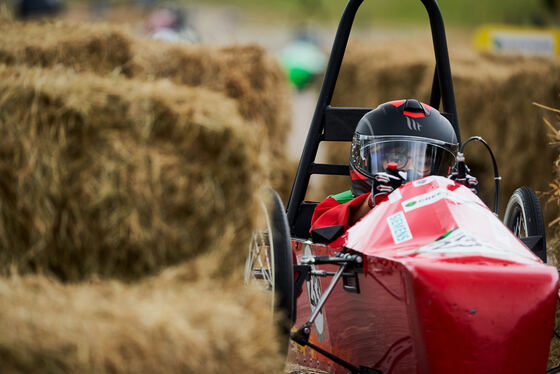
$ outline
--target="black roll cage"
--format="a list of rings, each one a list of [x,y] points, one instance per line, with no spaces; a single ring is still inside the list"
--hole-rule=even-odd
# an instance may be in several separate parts
[[[304,203],[305,194],[312,174],[341,175],[349,175],[349,165],[318,164],[314,162],[321,141],[351,141],[356,126],[360,118],[372,108],[354,108],[332,107],[331,102],[352,26],[357,10],[364,0],[349,0],[344,10],[337,30],[313,117],[310,126],[287,207],[287,213],[291,234],[294,235],[296,228],[296,221]],[[449,119],[455,130],[459,144],[461,141],[454,92],[444,25],[440,10],[436,0],[421,0],[427,11],[429,17],[436,62],[429,104],[439,110],[441,100],[444,115]]]

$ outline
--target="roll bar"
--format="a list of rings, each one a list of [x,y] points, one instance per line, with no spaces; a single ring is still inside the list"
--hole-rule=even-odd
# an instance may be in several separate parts
[[[330,105],[346,48],[349,36],[356,13],[363,0],[349,0],[344,10],[337,30],[313,117],[310,126],[292,189],[287,209],[288,220],[293,235],[296,219],[300,210],[312,174],[330,174],[341,175],[348,174],[348,166],[342,165],[314,164],[320,142],[325,140],[344,141],[350,141],[358,120],[370,108],[334,108]],[[441,100],[444,114],[450,121],[454,128],[459,142],[461,141],[451,72],[444,25],[440,10],[436,0],[421,0],[429,17],[436,62],[430,99],[430,105],[438,109]],[[330,134],[327,138],[324,134]]]

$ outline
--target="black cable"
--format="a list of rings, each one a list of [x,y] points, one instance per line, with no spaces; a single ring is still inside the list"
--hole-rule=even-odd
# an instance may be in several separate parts
[[[478,136],[473,136],[464,141],[461,145],[459,151],[462,155],[465,145],[472,141],[476,140],[484,144],[490,154],[492,160],[494,172],[495,189],[494,204],[494,212],[497,216],[499,213],[499,188],[501,177],[499,176],[497,164],[493,153],[490,147],[484,139]]]

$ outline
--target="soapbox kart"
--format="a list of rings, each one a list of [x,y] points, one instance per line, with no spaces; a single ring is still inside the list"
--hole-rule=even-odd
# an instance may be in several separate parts
[[[295,372],[308,370],[335,373],[545,373],[557,302],[558,273],[556,268],[547,265],[543,216],[538,198],[529,187],[520,187],[509,200],[503,222],[498,217],[498,197],[499,178],[493,154],[496,188],[493,212],[469,189],[444,177],[430,176],[407,183],[389,195],[389,200],[376,207],[342,236],[342,244],[337,247],[310,241],[309,231],[311,218],[317,203],[304,200],[311,174],[348,175],[349,166],[315,163],[319,143],[323,141],[351,141],[357,121],[371,109],[331,107],[330,103],[355,14],[363,0],[349,0],[341,19],[286,211],[277,195],[271,190],[271,204],[262,206],[266,213],[266,230],[254,234],[246,265],[245,280],[258,282],[271,292],[274,311],[284,317],[281,327],[286,336],[287,360]],[[436,0],[422,0],[430,18],[436,62],[429,104],[447,116],[461,141],[443,21]]]

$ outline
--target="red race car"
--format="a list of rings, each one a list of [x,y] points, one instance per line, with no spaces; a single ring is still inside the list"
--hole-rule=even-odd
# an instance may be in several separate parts
[[[494,163],[496,196],[492,212],[470,189],[443,176],[428,176],[409,181],[388,195],[388,200],[375,207],[331,245],[311,241],[309,232],[312,215],[317,203],[303,200],[312,174],[348,175],[350,166],[314,163],[320,141],[351,141],[358,121],[371,108],[340,108],[329,106],[354,17],[363,0],[350,0],[343,13],[286,211],[276,193],[271,190],[272,204],[262,206],[266,213],[266,230],[255,233],[246,264],[246,280],[258,282],[273,295],[272,307],[284,318],[281,326],[286,336],[287,359],[294,372],[309,370],[333,373],[429,373],[433,374],[456,373],[545,373],[558,298],[558,270],[547,265],[544,225],[541,207],[536,195],[529,187],[521,187],[510,197],[503,222],[498,217],[499,176],[493,154],[485,142]],[[461,142],[443,21],[436,0],[422,0],[430,18],[436,61],[433,86],[429,104],[433,109],[443,105],[442,113],[453,125],[457,139]],[[467,143],[475,138],[471,138],[461,144],[460,154]]]

